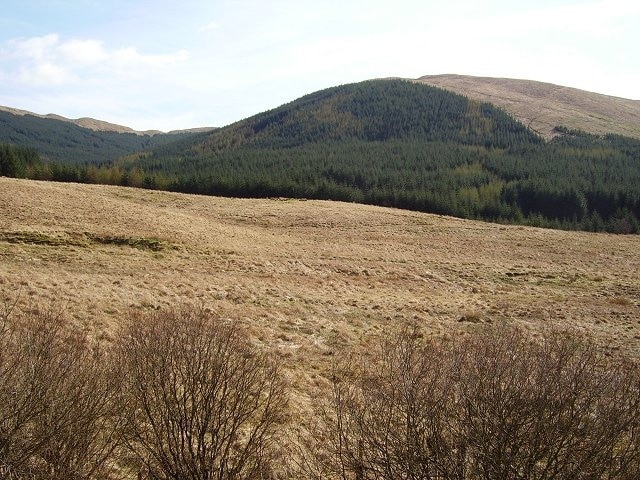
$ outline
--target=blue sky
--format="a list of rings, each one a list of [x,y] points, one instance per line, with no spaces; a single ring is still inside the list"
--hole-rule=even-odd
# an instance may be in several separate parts
[[[640,3],[636,0],[578,1],[531,1],[329,0],[320,1],[294,0],[125,1],[72,0],[5,0],[0,11],[0,105],[76,118],[88,116],[141,129],[167,130],[203,126],[222,126],[323,88],[367,79],[392,76],[414,78],[424,75],[447,73],[532,79],[640,100]]]

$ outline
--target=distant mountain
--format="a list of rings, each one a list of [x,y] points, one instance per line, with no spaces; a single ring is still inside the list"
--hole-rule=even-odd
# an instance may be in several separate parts
[[[66,164],[104,164],[113,161],[122,156],[149,149],[195,134],[185,131],[168,134],[143,132],[136,132],[128,128],[88,118],[71,120],[51,114],[47,115],[38,115],[28,112],[7,107],[0,107],[0,142],[34,149],[45,159]]]
[[[554,127],[561,126],[598,135],[610,133],[632,137],[640,139],[640,100],[630,100],[537,81],[455,75],[422,76],[416,81],[450,90],[476,100],[493,103],[511,113],[516,118],[546,138],[555,137]]]
[[[95,131],[125,133],[132,133],[140,135],[154,135],[164,133],[158,130],[137,131],[129,127],[119,125],[104,121],[86,117],[75,119],[71,119],[55,114],[49,114],[43,115],[27,111],[4,106],[0,106],[0,110],[9,113],[20,116],[25,116],[25,115],[48,119],[52,119],[74,124],[87,129]]]

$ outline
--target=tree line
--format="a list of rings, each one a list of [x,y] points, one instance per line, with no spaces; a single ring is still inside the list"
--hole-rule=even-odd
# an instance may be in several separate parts
[[[407,479],[504,480],[529,479],[636,479],[640,474],[640,368],[636,360],[604,354],[592,341],[573,332],[545,329],[536,336],[510,325],[486,327],[454,340],[425,337],[416,326],[406,325],[384,339],[373,340],[365,352],[357,348],[340,353],[323,386],[315,392],[313,406],[301,424],[293,421],[290,390],[284,373],[270,353],[255,346],[239,324],[199,308],[187,307],[144,314],[131,313],[113,338],[100,341],[77,329],[58,313],[34,308],[22,310],[5,298],[0,315],[0,479],[105,479],[204,480],[296,478],[350,480]]]
[[[168,163],[151,155],[103,166],[87,165],[68,165],[34,160],[1,162],[3,175],[46,180],[130,186],[199,194],[244,197],[287,197],[334,200],[372,204],[488,221],[567,229],[637,234],[640,230],[640,166],[638,142],[629,140],[632,152],[610,151],[603,157],[602,147],[611,140],[591,138],[590,142],[598,147],[576,151],[559,140],[539,149],[518,155],[510,152],[457,146],[432,142],[424,144],[394,141],[378,142],[344,142],[277,150],[246,149],[219,153],[212,156]],[[0,148],[1,157],[8,147]]]

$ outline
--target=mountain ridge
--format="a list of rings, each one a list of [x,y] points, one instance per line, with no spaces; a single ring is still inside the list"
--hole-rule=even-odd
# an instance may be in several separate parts
[[[89,117],[83,117],[75,119],[71,119],[54,113],[40,114],[25,110],[0,105],[0,111],[20,116],[32,116],[44,119],[51,119],[70,123],[93,131],[100,132],[131,133],[142,136],[153,136],[161,134],[197,133],[214,130],[217,127],[197,127],[185,129],[176,129],[165,132],[158,130],[136,130],[130,127],[109,122]]]
[[[447,89],[476,100],[493,103],[509,112],[522,122],[548,139],[556,135],[553,128],[560,126],[597,135],[611,133],[640,139],[640,100],[633,100],[539,81],[492,77],[481,77],[451,74],[421,76],[413,81]]]
[[[436,86],[482,102],[494,103],[547,139],[553,138],[557,133],[553,130],[557,125],[597,135],[611,133],[640,139],[640,100],[629,99],[536,80],[449,74],[423,75],[417,78],[389,77],[383,79],[401,79]],[[30,115],[41,118],[55,119],[71,123],[95,131],[126,133],[151,136],[164,133],[196,133],[213,130],[218,127],[198,127],[172,130],[165,132],[158,130],[139,131],[129,127],[89,117],[71,119],[54,113],[40,114],[8,106],[0,106],[0,110],[17,115]]]
[[[76,119],[71,119],[54,113],[40,114],[25,110],[0,105],[0,111],[2,111],[16,115],[23,116],[27,115],[45,119],[52,119],[74,124],[81,127],[96,131],[100,131],[122,133],[133,133],[139,135],[154,135],[162,132],[158,130],[138,131],[129,127],[89,117],[83,117]]]
[[[164,143],[170,143],[182,138],[197,134],[197,132],[183,132],[161,133],[152,135],[136,133],[135,131],[114,131],[107,122],[95,121],[91,119],[84,119],[85,126],[78,125],[78,121],[62,120],[56,115],[34,115],[26,111],[3,107],[0,111],[0,144],[7,144],[35,149],[45,160],[69,164],[102,164],[113,161],[122,156],[145,150]],[[91,125],[95,128],[87,128]]]

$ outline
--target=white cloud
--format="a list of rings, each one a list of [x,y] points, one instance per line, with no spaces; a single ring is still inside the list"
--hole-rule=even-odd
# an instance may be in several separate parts
[[[171,120],[188,121],[175,112],[180,108],[177,98],[182,95],[185,71],[189,70],[188,61],[191,55],[185,49],[158,53],[146,53],[135,47],[114,48],[96,39],[78,38],[66,39],[56,34],[49,34],[44,36],[9,40],[0,45],[0,79],[2,83],[0,94],[0,104],[42,113],[52,112],[71,118],[89,116],[127,125],[141,129],[161,128],[165,129],[176,128],[181,125],[172,124]]]
[[[201,33],[202,32],[210,32],[218,30],[222,27],[220,23],[215,21],[212,21],[200,28]]]
[[[175,53],[170,54],[152,55],[145,55],[140,53],[132,47],[115,50],[109,57],[108,63],[119,68],[133,68],[144,67],[161,68],[175,65],[176,64],[185,61],[189,58],[189,54],[186,50],[181,50]]]
[[[65,68],[47,61],[43,61],[27,68],[23,68],[20,70],[17,78],[21,83],[36,86],[54,86],[63,85],[75,82],[78,78],[71,72]]]
[[[185,50],[164,54],[143,54],[133,47],[109,49],[100,41],[93,39],[74,39],[62,40],[56,33],[39,37],[9,40],[0,51],[0,57],[6,65],[5,74],[8,78],[20,83],[39,87],[88,82],[109,76],[112,78],[122,76],[128,77],[155,74],[160,70],[171,67],[188,59],[190,55]]]
[[[51,34],[40,37],[36,37],[27,39],[16,39],[8,41],[8,47],[6,50],[10,56],[17,58],[23,58],[27,60],[38,61],[47,59],[50,55],[52,51],[59,43],[59,36],[56,34]]]
[[[109,58],[109,54],[100,41],[90,39],[88,40],[70,40],[63,43],[57,47],[62,60],[84,65],[94,65]]]

